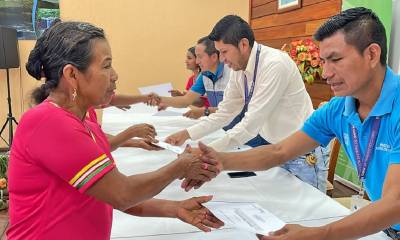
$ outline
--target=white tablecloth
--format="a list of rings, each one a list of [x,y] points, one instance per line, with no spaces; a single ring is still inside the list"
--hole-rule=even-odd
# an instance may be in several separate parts
[[[215,179],[201,188],[187,193],[180,188],[180,181],[176,180],[159,194],[157,198],[180,200],[194,196],[207,195],[213,195],[215,200],[235,202],[256,202],[283,220],[288,223],[297,223],[308,226],[319,226],[341,218],[349,213],[349,210],[311,186],[301,181],[281,168],[277,167],[266,171],[258,172],[256,177],[231,179],[224,171]],[[112,233],[112,239],[241,239],[258,239],[252,234],[227,228],[206,233],[202,233],[195,228],[176,219],[158,218],[139,218],[115,210],[114,215]],[[161,138],[198,122],[180,116],[170,117],[152,116],[157,109],[138,104],[126,112],[116,108],[108,108],[104,110],[103,119],[103,128],[106,133],[115,134],[134,124],[145,123],[153,124]],[[119,169],[123,173],[129,175],[147,172],[155,170],[175,159],[177,155],[166,150],[156,152],[130,148],[121,148],[112,153]],[[224,131],[220,130],[206,137],[202,141],[207,143],[223,135]],[[383,232],[362,239],[388,239]],[[184,112],[181,108],[179,111]]]

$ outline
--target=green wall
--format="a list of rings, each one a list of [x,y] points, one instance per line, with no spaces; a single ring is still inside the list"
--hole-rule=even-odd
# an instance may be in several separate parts
[[[392,21],[392,0],[343,0],[342,5],[342,10],[343,10],[355,7],[365,7],[370,9],[376,13],[384,25],[386,30],[386,35],[388,41],[387,46],[389,50],[390,37]]]

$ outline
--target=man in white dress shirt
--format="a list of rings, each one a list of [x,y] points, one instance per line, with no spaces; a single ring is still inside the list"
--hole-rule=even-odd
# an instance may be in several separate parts
[[[304,122],[313,113],[313,106],[298,69],[296,65],[290,57],[282,51],[265,46],[255,42],[253,32],[247,22],[237,16],[229,15],[220,20],[216,25],[208,37],[215,42],[216,47],[220,52],[220,59],[232,69],[229,82],[224,95],[223,101],[219,104],[218,109],[215,113],[201,120],[198,124],[169,136],[166,141],[175,145],[181,145],[188,139],[196,140],[221,128],[233,121],[232,128],[226,132],[225,136],[208,145],[219,151],[230,149],[244,144],[254,147],[276,143],[286,138],[301,128]],[[325,192],[326,188],[327,164],[323,156],[323,150],[319,147],[311,153],[288,162],[281,166],[302,180]]]

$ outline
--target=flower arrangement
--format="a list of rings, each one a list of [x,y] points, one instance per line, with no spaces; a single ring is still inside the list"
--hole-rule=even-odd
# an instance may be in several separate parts
[[[309,84],[311,84],[316,80],[322,79],[322,66],[320,60],[319,49],[317,45],[310,39],[301,40],[293,41],[289,44],[284,44],[281,49],[282,50],[288,53],[291,58],[295,61],[302,76],[304,81]]]
[[[7,197],[4,195],[8,195],[7,186],[7,176],[8,162],[9,156],[0,154],[0,210],[8,208]]]

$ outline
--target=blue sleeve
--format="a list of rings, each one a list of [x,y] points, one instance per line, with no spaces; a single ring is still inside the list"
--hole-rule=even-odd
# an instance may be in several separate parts
[[[201,95],[204,95],[206,92],[203,82],[203,75],[201,74],[199,74],[194,84],[191,88],[190,90],[195,92]]]
[[[335,136],[334,131],[334,127],[335,119],[333,118],[334,114],[332,114],[335,103],[334,105],[331,101],[318,109],[307,119],[303,126],[301,130],[305,133],[310,137],[325,147],[329,144],[329,143]],[[340,122],[340,118],[335,121],[339,124]]]
[[[392,114],[392,119],[394,120],[390,120],[390,126],[381,126],[380,129],[385,128],[392,129],[388,132],[391,132],[392,144],[392,149],[389,156],[389,164],[400,164],[400,117],[398,111],[393,111]],[[398,104],[393,106],[393,109],[395,109],[399,106]],[[383,120],[381,123],[382,124]]]

